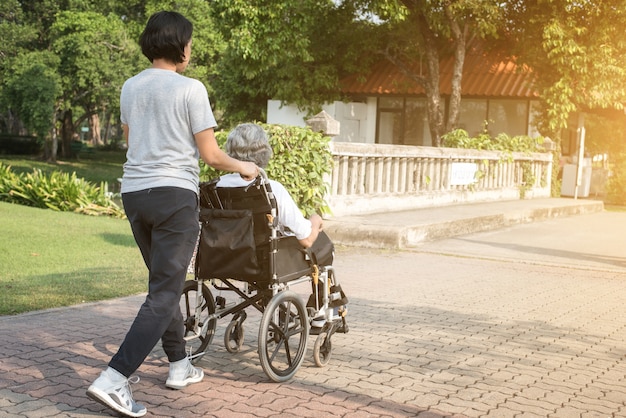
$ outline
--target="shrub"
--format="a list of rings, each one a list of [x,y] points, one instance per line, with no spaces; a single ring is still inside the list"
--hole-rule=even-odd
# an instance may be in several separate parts
[[[106,184],[103,183],[98,187],[78,177],[73,173],[52,172],[48,175],[43,174],[41,170],[35,169],[30,173],[14,173],[10,167],[0,163],[0,200],[7,202],[42,208],[46,208],[58,211],[69,211],[91,215],[102,215],[120,218],[126,217],[123,211],[108,195]]]
[[[606,203],[609,204],[622,206],[626,205],[626,153],[620,153],[615,158],[612,168],[612,172],[607,183],[606,194]]]
[[[514,136],[512,137],[505,133],[492,137],[485,131],[481,132],[475,137],[470,137],[466,130],[460,129],[455,129],[442,137],[444,147],[498,151],[507,153],[518,152],[544,152],[545,148],[543,147],[544,141],[543,137],[532,138],[526,135]],[[535,181],[534,173],[533,175],[530,162],[521,162],[522,176],[522,182],[519,188],[520,192],[520,198],[524,198],[527,191]],[[477,173],[479,176],[483,173]]]
[[[444,147],[483,150],[488,150],[508,152],[544,152],[543,146],[544,138],[542,137],[532,138],[526,135],[521,135],[512,137],[505,133],[502,133],[492,138],[487,132],[481,132],[475,137],[470,137],[466,130],[460,129],[456,129],[442,136]]]
[[[0,134],[0,154],[23,155],[36,155],[42,150],[42,144],[36,137],[30,136],[24,136],[4,134]]]
[[[259,123],[267,132],[274,154],[266,169],[268,177],[282,183],[290,193],[305,216],[309,216],[314,213],[329,213],[330,209],[324,199],[328,186],[325,182],[325,175],[330,173],[332,166],[332,156],[328,145],[330,138],[315,132],[308,128],[273,124],[267,124]],[[201,179],[205,181],[226,173],[215,170],[201,162]],[[221,148],[226,142],[228,132],[221,131],[215,134]]]

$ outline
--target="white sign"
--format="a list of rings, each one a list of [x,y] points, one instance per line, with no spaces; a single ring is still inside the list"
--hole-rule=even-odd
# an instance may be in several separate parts
[[[478,180],[474,177],[477,171],[477,163],[460,163],[456,162],[451,164],[450,185],[467,185],[475,183]]]

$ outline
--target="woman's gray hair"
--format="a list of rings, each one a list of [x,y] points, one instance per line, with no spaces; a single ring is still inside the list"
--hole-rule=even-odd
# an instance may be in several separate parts
[[[247,161],[255,163],[258,167],[265,168],[273,154],[266,132],[259,125],[252,123],[246,123],[236,126],[229,134],[225,146],[225,152],[230,156],[241,161]]]

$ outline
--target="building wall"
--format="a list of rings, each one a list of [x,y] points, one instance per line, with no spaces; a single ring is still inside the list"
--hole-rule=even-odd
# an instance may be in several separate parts
[[[354,102],[346,103],[338,101],[328,105],[323,106],[323,110],[340,123],[340,135],[334,138],[336,142],[375,143],[376,125],[376,98],[371,97],[364,102]],[[269,100],[267,107],[267,123],[274,124],[283,124],[302,127],[306,126],[306,120],[311,117],[305,112],[298,110],[295,106],[287,105],[282,106],[281,101],[275,100]]]
[[[540,135],[534,127],[534,123],[538,102],[524,99],[491,99],[491,106],[487,99],[477,99],[467,98],[462,103],[460,126],[468,131],[471,136],[475,135],[482,130],[485,121],[490,119],[490,132],[493,136],[498,134],[497,130],[506,130],[508,135],[527,135],[535,137]],[[376,144],[378,113],[378,101],[376,97],[368,97],[361,102],[341,102],[337,101],[324,106],[323,110],[340,123],[340,134],[332,139],[336,142],[363,143]],[[267,122],[271,123],[298,126],[306,126],[306,120],[311,116],[293,106],[283,105],[277,100],[269,100],[267,110]],[[426,129],[419,145],[430,146],[430,134]]]

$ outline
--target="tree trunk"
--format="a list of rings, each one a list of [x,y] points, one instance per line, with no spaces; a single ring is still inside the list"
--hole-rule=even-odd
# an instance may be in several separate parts
[[[51,144],[52,144],[49,157],[48,160],[51,162],[56,162],[57,160],[58,139],[56,125],[56,119],[55,119],[52,125],[51,132],[50,130],[51,140]]]
[[[417,20],[420,33],[424,42],[426,55],[426,63],[428,70],[428,74],[424,84],[424,87],[427,99],[427,111],[432,142],[433,146],[438,147],[441,145],[441,137],[444,132],[444,109],[440,92],[440,73],[439,62],[440,58],[438,53],[436,36],[430,28],[426,17],[421,9],[417,9],[412,11],[417,14]]]
[[[71,157],[71,142],[73,137],[74,131],[73,120],[72,122],[73,117],[72,110],[68,109],[63,112],[62,126],[61,130],[62,138],[62,146],[61,153],[62,157],[67,158]]]
[[[106,146],[110,142],[111,130],[112,126],[111,125],[111,120],[112,116],[111,112],[105,112],[105,122],[104,135],[103,142]]]
[[[90,132],[91,141],[94,146],[98,146],[102,145],[102,142],[100,130],[100,119],[98,114],[94,112],[89,116],[88,120]]]
[[[451,81],[451,94],[449,103],[448,116],[445,128],[445,132],[449,132],[457,127],[460,113],[460,109],[462,86],[462,76],[466,50],[466,45],[467,29],[462,30],[452,16],[449,10],[449,7],[445,7],[445,14],[452,32],[454,41],[454,58],[453,71]]]

